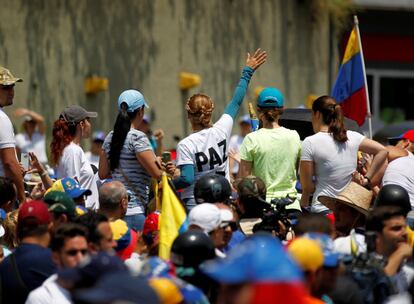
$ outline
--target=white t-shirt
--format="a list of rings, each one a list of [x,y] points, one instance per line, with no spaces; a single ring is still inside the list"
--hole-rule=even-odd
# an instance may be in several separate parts
[[[12,124],[9,118],[0,107],[0,149],[10,148],[14,148],[15,147],[15,143],[14,132]],[[0,160],[0,176],[5,176],[4,167],[2,162]]]
[[[37,131],[32,134],[32,139],[30,139],[27,133],[20,133],[15,136],[16,146],[23,152],[34,152],[38,159],[42,163],[47,163],[48,161],[46,153],[45,135]]]
[[[85,151],[85,155],[90,164],[94,165],[97,168],[99,168],[99,155],[92,154],[92,152],[91,151],[87,151],[86,153]]]
[[[238,134],[231,136],[229,143],[229,147],[228,151],[231,151],[235,153],[239,153],[244,137]],[[235,161],[233,164],[233,168],[231,168],[231,173],[236,174],[238,173],[239,169],[239,163]]]
[[[227,158],[227,148],[233,124],[233,120],[231,116],[227,114],[223,114],[219,120],[210,128],[204,129],[198,132],[191,134],[179,142],[177,148],[177,166],[186,165],[190,164],[194,166],[195,174],[195,180],[198,180],[202,176],[211,173],[216,173],[225,175],[228,180],[229,178],[229,174]],[[184,189],[182,197],[184,199],[194,198],[194,183],[192,185]]]
[[[383,177],[382,181],[383,185],[392,184],[400,185],[402,187],[406,189],[409,195],[412,208],[414,208],[414,157],[412,153],[407,156],[398,158],[389,163]]]
[[[37,288],[30,292],[28,297],[25,303],[28,304],[47,304],[54,303],[65,304],[69,304],[73,303],[71,299],[69,291],[58,285],[56,281],[57,279],[57,274],[54,274],[45,280],[41,286]]]
[[[350,182],[352,178],[352,173],[356,170],[357,164],[357,154],[360,145],[365,137],[359,133],[352,131],[347,131],[348,140],[344,143],[340,143],[334,140],[332,134],[324,132],[320,132],[305,139],[302,144],[302,150],[301,161],[313,161],[315,165],[315,176],[316,178],[311,211],[317,213],[322,212],[329,209],[316,199],[320,196],[336,197]]]
[[[87,197],[85,204],[86,208],[99,209],[99,200],[96,177],[89,162],[86,158],[84,153],[81,147],[72,142],[64,148],[62,156],[56,169],[56,175],[58,179],[66,177],[74,178],[78,180],[81,187],[92,191],[91,195]]]

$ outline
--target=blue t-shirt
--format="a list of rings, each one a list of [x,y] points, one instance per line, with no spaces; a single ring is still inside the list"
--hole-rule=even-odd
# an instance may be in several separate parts
[[[7,256],[0,265],[1,291],[2,303],[25,303],[28,293],[38,287],[49,277],[56,272],[56,267],[52,260],[50,249],[34,244],[23,243],[16,248],[12,255],[14,255],[16,260],[17,268],[26,288],[24,288],[16,276],[16,272],[13,267],[11,261],[11,255]]]

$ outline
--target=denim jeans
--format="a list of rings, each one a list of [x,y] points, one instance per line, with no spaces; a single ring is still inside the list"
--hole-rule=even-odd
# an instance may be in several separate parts
[[[142,231],[143,229],[144,223],[146,218],[144,214],[142,213],[138,214],[136,214],[125,216],[125,218],[124,219],[128,226],[130,228],[136,231]]]

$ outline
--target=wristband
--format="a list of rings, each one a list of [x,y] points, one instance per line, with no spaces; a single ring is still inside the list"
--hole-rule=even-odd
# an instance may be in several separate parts
[[[47,170],[45,170],[39,175],[42,177],[46,176],[48,174]]]

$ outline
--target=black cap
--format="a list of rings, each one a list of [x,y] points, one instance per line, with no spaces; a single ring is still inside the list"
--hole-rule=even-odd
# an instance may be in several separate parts
[[[374,205],[375,207],[382,206],[397,206],[402,208],[406,215],[412,209],[408,192],[401,186],[393,184],[388,184],[383,186],[379,192],[375,201]]]
[[[60,118],[66,121],[67,122],[74,122],[76,123],[81,121],[87,118],[93,118],[97,117],[97,112],[89,112],[80,106],[76,105],[73,105],[68,107],[60,114]]]

